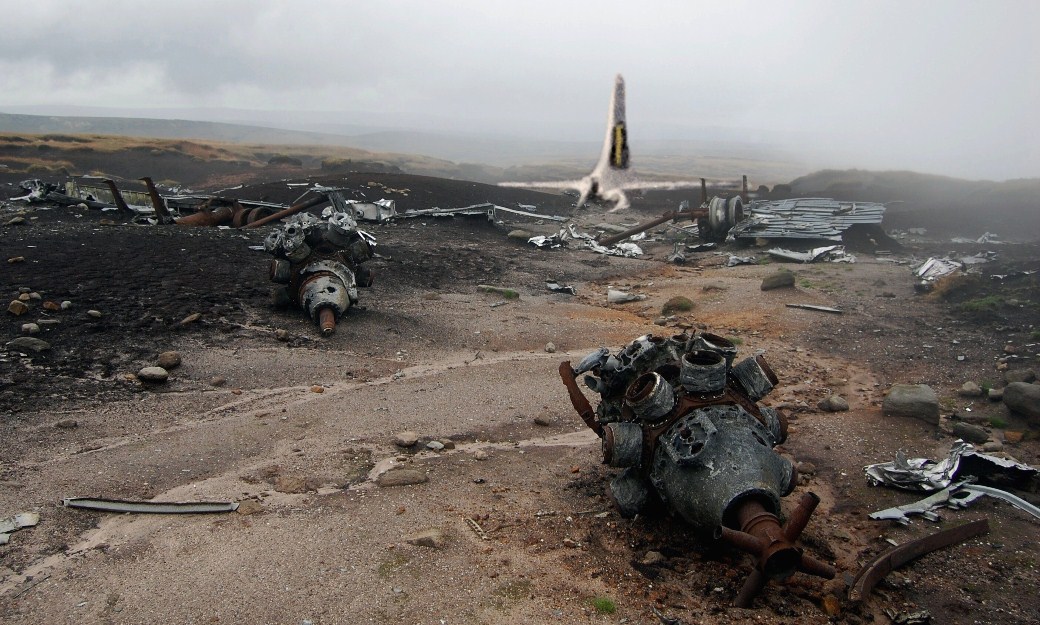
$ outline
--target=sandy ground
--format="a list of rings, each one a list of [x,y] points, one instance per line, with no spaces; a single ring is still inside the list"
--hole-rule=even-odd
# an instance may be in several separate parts
[[[867,512],[915,500],[915,496],[865,485],[863,464],[892,459],[897,451],[941,458],[954,440],[942,428],[880,416],[882,394],[892,382],[932,383],[951,410],[966,407],[954,392],[963,381],[994,376],[994,360],[1010,331],[961,323],[938,303],[913,296],[908,267],[862,258],[860,264],[800,266],[796,288],[762,292],[759,283],[777,265],[723,266],[721,256],[700,253],[682,268],[660,262],[670,245],[660,244],[655,260],[604,259],[582,250],[536,251],[505,241],[503,232],[480,229],[466,234],[475,261],[459,280],[438,272],[436,289],[424,284],[419,269],[395,287],[394,270],[425,259],[406,255],[408,236],[380,233],[402,253],[382,262],[379,286],[361,294],[365,309],[353,312],[327,341],[296,310],[274,313],[247,299],[241,317],[221,331],[152,333],[150,344],[102,377],[113,385],[158,348],[181,351],[184,362],[166,387],[43,397],[4,419],[0,511],[38,510],[40,525],[17,532],[0,553],[0,614],[6,623],[760,623],[889,622],[884,609],[905,613],[927,608],[936,623],[1038,623],[1036,521],[1005,504],[986,499],[968,510],[944,513],[943,527],[988,516],[992,534],[932,555],[891,576],[864,606],[851,606],[843,599],[847,577],[893,540],[901,542],[936,530],[923,520],[906,529],[867,520]],[[804,535],[806,549],[840,571],[832,582],[801,576],[768,587],[750,610],[729,607],[751,565],[744,555],[704,542],[667,514],[620,519],[604,493],[612,471],[600,463],[599,441],[573,413],[556,368],[602,345],[614,350],[647,331],[664,335],[699,325],[739,340],[741,356],[762,351],[782,382],[766,402],[792,409],[791,436],[781,451],[814,466],[789,501],[809,489],[824,499]],[[113,515],[62,508],[57,502],[68,496],[240,501],[238,513],[182,516]],[[416,469],[429,481],[411,486],[379,487],[374,478],[398,466]],[[689,296],[697,306],[664,327],[654,325],[663,303],[676,294]],[[510,301],[478,290],[483,263],[497,267],[491,277],[522,295]],[[647,294],[646,301],[610,306],[604,301],[608,284]],[[815,403],[833,391],[850,400],[849,412],[823,413]],[[413,236],[447,240],[464,225],[445,221]],[[1037,462],[1038,442],[1028,439],[1006,449],[1022,461]],[[540,284],[546,278],[567,278],[579,295],[548,294]],[[787,307],[788,303],[839,305],[848,312],[840,317]],[[434,528],[443,535],[433,547],[408,543],[413,535]],[[392,442],[405,429],[419,433],[420,445],[405,451]],[[1029,429],[995,405],[975,408],[1013,421],[1004,427]],[[451,439],[453,450],[415,451],[435,439]],[[276,341],[273,328],[289,329],[291,341]],[[647,551],[663,553],[663,562],[644,564]],[[459,258],[444,250],[444,268]]]

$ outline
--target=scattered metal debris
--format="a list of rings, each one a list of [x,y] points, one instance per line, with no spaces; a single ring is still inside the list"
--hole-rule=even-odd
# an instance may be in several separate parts
[[[873,485],[883,485],[910,490],[930,492],[948,487],[955,479],[970,475],[981,481],[998,485],[1027,486],[1040,472],[1036,468],[1009,460],[975,451],[974,445],[958,439],[953,445],[948,457],[938,462],[924,458],[907,459],[901,452],[897,452],[895,461],[867,465],[864,469],[868,480]]]
[[[236,502],[159,502],[133,501],[98,498],[84,498],[74,497],[63,499],[62,505],[66,507],[125,513],[174,514],[193,514],[234,512],[240,505]]]
[[[841,309],[819,305],[805,304],[794,304],[788,303],[785,307],[803,309],[836,314],[844,314]]]
[[[701,252],[714,250],[718,247],[718,243],[714,242],[707,242],[694,245],[690,245],[686,246],[688,251],[693,252]]]
[[[643,335],[613,355],[604,347],[589,355],[575,367],[564,361],[558,369],[573,406],[587,426],[601,436],[604,463],[625,470],[610,483],[610,492],[621,516],[630,518],[639,513],[654,494],[705,536],[721,539],[756,556],[756,567],[734,602],[746,608],[770,578],[787,578],[797,570],[832,579],[835,569],[802,553],[795,543],[820,499],[808,492],[782,527],[779,519],[781,498],[793,490],[798,478],[792,463],[772,449],[786,439],[787,423],[783,414],[758,403],[778,381],[761,355],[733,364],[737,346],[723,337],[707,333],[689,336],[684,333],[670,338]],[[588,372],[583,382],[602,397],[595,411],[578,386],[576,376]],[[740,457],[739,464],[728,459]]]
[[[372,273],[361,264],[372,256],[376,242],[374,237],[358,228],[352,215],[347,212],[334,212],[325,222],[307,213],[294,216],[282,227],[272,232],[264,242],[265,250],[276,257],[271,261],[269,274],[272,281],[283,286],[275,288],[273,295],[276,304],[287,304],[293,302],[304,308],[319,325],[324,336],[334,333],[336,324],[349,307],[358,301],[357,288],[372,286]]]
[[[875,512],[867,516],[874,520],[891,520],[903,525],[910,525],[910,515],[920,515],[930,521],[936,522],[941,519],[935,510],[941,508],[960,509],[966,507],[980,495],[973,496],[969,491],[961,489],[967,482],[963,481],[952,485],[928,497],[918,501]]]
[[[727,267],[732,267],[740,265],[748,265],[757,264],[757,259],[753,256],[737,256],[730,254],[726,264]]]
[[[849,600],[853,602],[863,601],[877,584],[892,571],[921,556],[936,550],[962,542],[989,532],[988,520],[982,519],[939,532],[895,547],[884,552],[859,571],[852,582],[848,595]]]
[[[886,205],[872,202],[848,202],[825,198],[796,198],[776,201],[752,201],[745,209],[746,218],[732,227],[729,234],[736,239],[773,238],[821,239],[840,241],[844,231],[857,224],[881,224]]]
[[[546,288],[550,291],[556,293],[564,293],[572,295],[576,295],[577,293],[576,288],[571,285],[562,285],[554,281],[546,281]]]
[[[615,289],[608,289],[607,296],[608,303],[615,304],[619,304],[637,301],[641,301],[647,299],[646,294],[635,294]]]
[[[489,534],[481,527],[477,521],[469,517],[465,517],[465,520],[470,527],[473,531],[481,540],[486,541],[491,539]]]
[[[956,261],[949,259],[934,258],[929,259],[915,269],[915,276],[926,282],[930,282],[955,272],[962,269],[963,265]]]
[[[32,527],[38,524],[40,519],[40,514],[33,512],[23,512],[7,518],[0,519],[0,546],[9,543],[11,533],[26,527]]]
[[[822,260],[832,262],[855,263],[855,256],[846,253],[844,246],[838,245],[830,245],[811,249],[805,252],[799,252],[781,248],[772,248],[765,252],[771,256],[785,260],[790,260],[795,262],[810,263]]]
[[[621,243],[608,247],[599,243],[595,238],[590,235],[579,232],[573,224],[569,224],[557,233],[550,236],[538,236],[532,237],[527,241],[536,247],[553,249],[567,246],[570,240],[579,241],[581,245],[599,254],[626,257],[634,257],[643,255],[642,249],[636,244],[631,242]]]

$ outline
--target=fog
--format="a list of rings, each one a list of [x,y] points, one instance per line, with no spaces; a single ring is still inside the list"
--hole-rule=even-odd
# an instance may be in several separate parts
[[[102,107],[102,114],[212,119],[222,121],[337,125],[538,139],[598,140],[614,73],[624,74],[628,89],[628,121],[634,150],[640,139],[718,140],[786,149],[819,166],[902,169],[972,178],[1003,179],[1040,176],[1040,2],[935,2],[606,2],[421,2],[133,1],[99,0],[77,2],[0,0],[5,32],[0,41],[0,112],[51,112],[76,107]]]

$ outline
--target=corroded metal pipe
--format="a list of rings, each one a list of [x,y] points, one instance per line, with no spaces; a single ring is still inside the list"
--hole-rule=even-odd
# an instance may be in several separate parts
[[[336,316],[333,308],[327,306],[321,308],[318,313],[318,320],[322,335],[327,337],[334,334],[336,326]]]
[[[770,578],[784,579],[797,571],[831,580],[836,573],[834,568],[805,554],[795,544],[820,500],[814,493],[806,493],[782,527],[778,518],[757,498],[751,497],[739,503],[736,512],[736,519],[742,530],[737,531],[727,527],[720,527],[715,535],[734,546],[756,557],[756,570],[749,576],[734,602],[735,607],[748,607]]]
[[[276,220],[293,215],[307,209],[329,201],[325,195],[320,195],[263,218],[258,219],[245,225],[244,228],[255,228]]]
[[[591,405],[578,386],[576,380],[570,361],[563,361],[559,367],[559,373],[566,388],[572,405],[585,424],[596,433],[600,437],[604,436],[603,428],[596,418],[595,412]]]

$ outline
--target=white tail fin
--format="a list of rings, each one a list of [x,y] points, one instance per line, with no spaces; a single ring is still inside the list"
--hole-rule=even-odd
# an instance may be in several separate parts
[[[625,113],[625,87],[623,78],[619,73],[615,79],[615,83],[609,106],[605,139],[600,159],[596,169],[602,171],[603,167],[617,170],[626,170],[629,166],[629,151]]]

